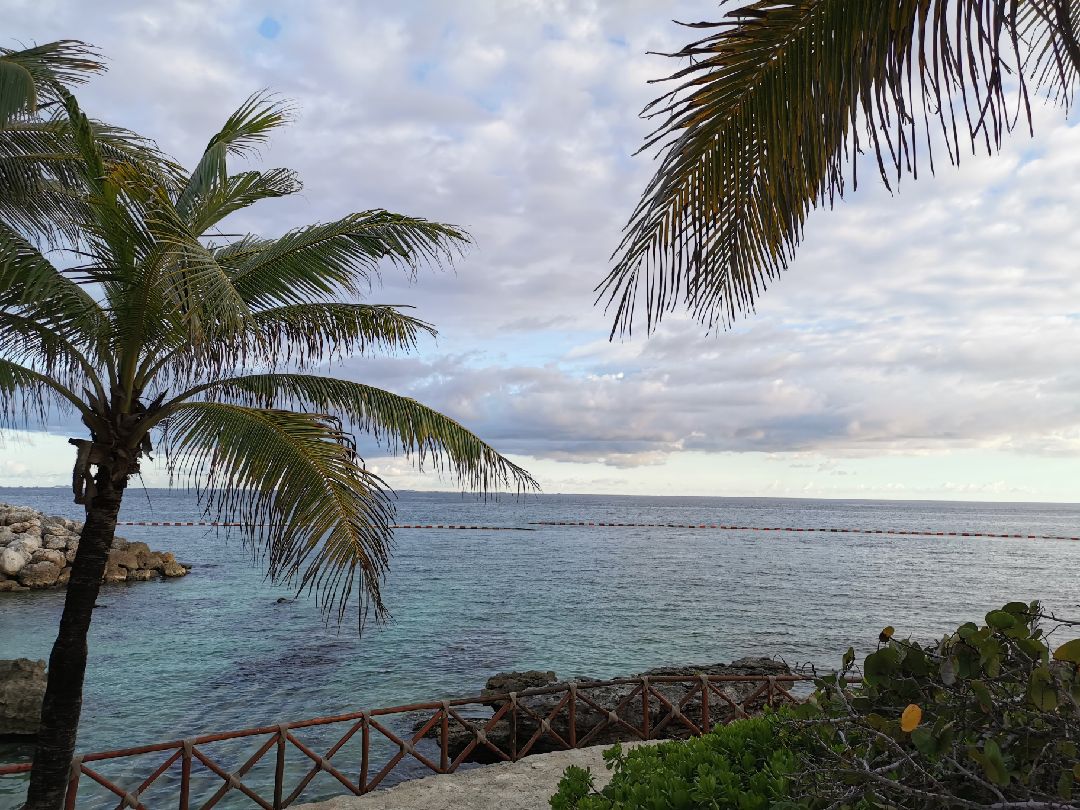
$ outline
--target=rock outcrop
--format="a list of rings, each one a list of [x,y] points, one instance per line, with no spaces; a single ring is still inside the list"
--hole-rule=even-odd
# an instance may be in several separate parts
[[[584,688],[597,679],[579,676],[571,680],[579,685],[575,724],[579,741],[614,713],[619,720],[633,727],[641,728],[644,721],[641,696],[628,699],[638,684],[618,684]],[[566,692],[559,691],[551,694],[518,696],[517,729],[518,746],[523,747],[547,720],[547,730],[565,740],[569,740],[569,712],[564,708],[550,716]],[[742,675],[788,676],[792,672],[785,663],[769,658],[750,657],[723,664],[651,669],[632,678],[669,676],[696,677],[701,674],[725,676]],[[488,680],[483,694],[493,698],[487,705],[496,712],[504,702],[495,696],[562,684],[553,672],[530,671],[497,674]],[[649,687],[693,722],[701,722],[701,693],[683,702],[689,689],[686,683],[653,682]],[[609,723],[603,730],[589,738],[589,744],[598,745],[640,739],[632,731],[616,723]],[[456,758],[477,736],[458,722],[451,722],[448,729],[448,745],[451,758]],[[733,703],[741,705],[762,686],[759,682],[715,683]],[[508,714],[486,733],[487,739],[502,750],[510,751],[513,724]],[[721,698],[712,694],[709,706],[711,724],[724,723],[736,717],[736,710]],[[650,727],[657,728],[672,710],[654,696],[649,703]],[[668,721],[657,736],[673,739],[689,737],[690,729],[682,723]],[[530,752],[541,753],[562,749],[561,744],[542,732]],[[496,762],[499,758],[484,745],[477,745],[465,759],[476,762]],[[750,701],[748,712],[760,711],[766,702],[763,696]],[[479,727],[485,725],[490,716],[466,718]],[[437,727],[426,736],[438,740],[439,731]],[[419,732],[423,720],[414,727]]]
[[[39,727],[41,707],[46,685],[46,662],[23,659],[0,660],[0,739],[35,736]]]
[[[70,568],[78,547],[82,524],[66,518],[45,515],[32,509],[0,504],[0,593],[65,586],[70,576]],[[116,537],[109,555],[103,582],[109,584],[185,576],[190,568],[178,562],[172,553],[152,551],[147,544]]]

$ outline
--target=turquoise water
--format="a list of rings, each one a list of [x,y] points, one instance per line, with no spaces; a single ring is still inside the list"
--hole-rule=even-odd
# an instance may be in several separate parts
[[[965,538],[902,538],[860,534],[776,534],[669,529],[542,527],[530,532],[401,531],[385,592],[395,620],[357,635],[355,623],[326,626],[313,599],[276,602],[291,593],[267,583],[248,550],[205,529],[124,527],[121,532],[196,565],[186,579],[104,588],[94,620],[80,750],[92,751],[374,707],[476,693],[491,672],[509,669],[554,669],[562,675],[616,676],[666,664],[718,662],[756,653],[832,667],[849,644],[866,651],[886,623],[918,638],[931,638],[1010,599],[1042,599],[1061,613],[1080,615],[1080,542]],[[1071,535],[1080,533],[1080,506],[553,495],[486,502],[445,494],[402,493],[398,503],[399,521],[523,525],[532,519],[974,531]],[[0,596],[0,657],[48,658],[64,595],[58,591]],[[199,508],[186,493],[130,490],[123,520],[198,520]],[[59,489],[0,489],[0,501],[29,505],[50,513],[80,517],[69,493]],[[0,779],[0,808],[15,806],[20,784]],[[311,798],[338,793],[325,774],[312,783]],[[0,762],[25,760],[29,750],[0,747]]]

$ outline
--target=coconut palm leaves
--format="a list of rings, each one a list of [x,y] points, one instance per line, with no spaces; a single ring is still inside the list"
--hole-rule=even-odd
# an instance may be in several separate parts
[[[79,41],[65,40],[19,50],[0,48],[0,221],[30,237],[73,242],[79,238],[78,223],[87,218],[80,194],[79,154],[64,107],[64,98],[72,86],[82,83],[105,68],[96,50]],[[118,165],[130,160],[141,161],[175,179],[179,168],[164,158],[150,142],[128,131],[96,121],[89,121],[106,165]]]
[[[229,241],[217,230],[223,218],[260,200],[295,193],[300,182],[288,169],[231,172],[234,159],[249,156],[289,117],[288,106],[266,94],[251,96],[210,140],[198,165],[187,175],[149,149],[121,153],[65,88],[73,72],[95,69],[87,51],[72,43],[38,58],[4,52],[11,65],[31,64],[33,81],[0,80],[9,119],[43,124],[29,113],[47,97],[56,114],[49,120],[64,151],[63,194],[74,203],[62,212],[77,229],[78,240],[65,245],[71,264],[57,268],[35,244],[24,226],[45,208],[0,224],[0,414],[13,424],[29,413],[68,411],[81,418],[92,434],[76,476],[76,495],[89,503],[94,498],[94,464],[126,479],[159,438],[174,479],[195,485],[222,520],[243,523],[245,539],[265,552],[271,577],[318,593],[325,608],[340,617],[357,589],[377,614],[383,611],[380,583],[389,559],[393,509],[383,484],[358,457],[352,433],[370,432],[387,452],[407,454],[420,466],[448,473],[468,489],[533,488],[534,479],[456,422],[411,399],[359,383],[320,376],[334,360],[376,350],[409,351],[434,328],[401,307],[360,302],[388,265],[412,274],[423,264],[450,263],[468,239],[454,227],[379,210],[360,212],[270,238],[252,235]],[[49,159],[34,167],[27,152],[22,157],[41,183],[53,182]]]
[[[738,313],[749,311],[767,283],[787,267],[801,238],[809,210],[833,202],[857,183],[855,156],[866,150],[876,157],[877,174],[890,188],[905,175],[933,169],[935,153],[957,165],[968,150],[997,151],[1005,133],[1030,120],[1029,95],[1035,91],[1067,106],[1080,69],[1080,0],[891,0],[762,0],[731,10],[724,22],[693,24],[706,34],[671,56],[691,63],[670,77],[676,87],[646,107],[645,115],[660,122],[643,149],[659,148],[660,164],[629,221],[612,271],[598,289],[615,313],[614,331],[630,332],[636,309],[643,309],[650,332],[666,312],[683,306],[707,326],[728,325]]]

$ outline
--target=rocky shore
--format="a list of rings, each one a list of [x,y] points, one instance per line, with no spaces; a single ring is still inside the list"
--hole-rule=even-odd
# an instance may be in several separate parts
[[[58,516],[47,516],[30,508],[0,504],[0,593],[66,586],[79,541],[82,523]],[[116,537],[109,555],[103,582],[108,584],[185,576],[191,568],[179,562],[171,552],[152,551],[147,544]]]
[[[46,686],[46,662],[23,659],[0,660],[0,741],[34,737],[38,730],[42,702]]]
[[[620,723],[608,723],[603,730],[588,739],[592,744],[605,745],[639,739],[627,726],[642,727],[642,699],[630,697],[637,684],[618,684],[589,687],[596,679],[578,675],[571,680],[579,685],[576,725],[582,735],[615,715]],[[562,691],[551,694],[517,695],[516,737],[521,745],[537,734],[532,753],[543,753],[564,748],[550,734],[556,734],[564,740],[569,739],[569,718],[567,710],[554,711],[566,693]],[[730,663],[652,669],[631,677],[694,677],[702,674],[724,676],[749,675],[779,676],[792,674],[785,662],[763,657],[746,657]],[[664,697],[668,705],[654,697],[649,703],[650,724],[664,738],[673,739],[689,737],[689,728],[679,721],[660,725],[673,704],[687,717],[700,717],[701,705],[700,694],[684,700],[687,690],[686,684],[655,682],[650,689]],[[532,689],[540,689],[567,683],[550,671],[500,673],[488,679],[483,694],[492,696],[488,718],[505,702],[495,697]],[[448,729],[448,747],[451,758],[457,758],[476,738],[476,734],[458,723],[451,723]],[[509,750],[515,729],[509,714],[486,732],[486,738],[500,749]],[[735,704],[741,705],[762,686],[758,682],[729,682],[716,685]],[[711,724],[723,723],[735,718],[736,709],[721,698],[714,696],[710,701]],[[487,746],[476,745],[466,757],[467,761],[488,763],[499,759]],[[745,708],[752,714],[764,708],[764,697],[753,699]],[[468,717],[470,721],[480,726],[485,725],[486,717]],[[436,727],[426,737],[436,740],[440,732]],[[418,720],[413,730],[418,732],[426,720]]]

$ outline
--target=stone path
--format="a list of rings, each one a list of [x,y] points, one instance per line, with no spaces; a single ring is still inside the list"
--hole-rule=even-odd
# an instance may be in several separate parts
[[[515,763],[497,763],[450,775],[437,775],[407,782],[385,790],[378,790],[361,797],[342,797],[325,802],[300,806],[297,810],[547,810],[549,797],[553,794],[566,767],[571,764],[591,768],[598,788],[607,784],[611,775],[602,759],[602,752],[611,746],[605,745],[529,756]]]

